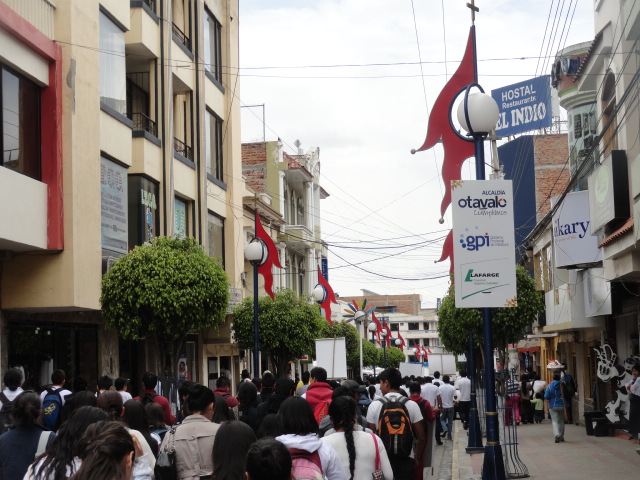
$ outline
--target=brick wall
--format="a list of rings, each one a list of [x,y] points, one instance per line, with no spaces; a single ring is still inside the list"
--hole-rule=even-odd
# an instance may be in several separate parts
[[[266,160],[267,158],[266,145],[263,141],[258,143],[248,143],[242,144],[242,161],[243,175],[245,176],[247,185],[257,192],[266,192],[267,186],[267,171]]]
[[[568,142],[566,134],[555,135],[534,135],[534,163],[536,198],[536,222],[540,221],[550,210],[552,198],[563,193],[568,184],[570,176],[568,160]]]

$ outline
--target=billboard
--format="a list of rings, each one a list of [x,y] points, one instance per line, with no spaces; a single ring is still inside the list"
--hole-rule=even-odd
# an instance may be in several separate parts
[[[555,265],[559,268],[575,267],[581,265],[591,264],[602,260],[601,251],[598,247],[598,236],[591,235],[590,226],[589,192],[585,190],[566,194],[562,203],[553,215],[553,230]],[[552,204],[557,203],[558,197],[552,199]]]
[[[491,91],[491,95],[498,104],[500,116],[496,130],[496,135],[507,136],[534,130],[552,127],[552,97],[550,81],[550,77],[545,75],[497,89]]]
[[[462,181],[451,181],[454,249],[455,301],[457,308],[508,307],[517,306],[516,271],[513,253],[514,245],[514,230],[512,182],[508,180],[498,180]]]

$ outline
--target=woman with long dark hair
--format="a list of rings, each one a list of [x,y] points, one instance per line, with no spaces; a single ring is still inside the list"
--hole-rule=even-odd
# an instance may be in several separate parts
[[[255,385],[251,382],[241,382],[240,384],[237,398],[239,402],[238,408],[239,420],[247,424],[252,428],[254,432],[257,432],[259,426],[257,406],[257,401],[258,391]]]
[[[78,443],[78,456],[81,460],[81,464],[77,472],[72,476],[70,480],[128,480],[132,478],[136,480],[151,480],[153,472],[146,461],[139,459],[135,454],[141,455],[142,451],[136,437],[132,436],[120,422],[110,421],[102,421],[90,425],[81,439]]]
[[[212,480],[244,480],[245,476],[245,465],[247,453],[251,444],[256,441],[256,436],[252,428],[243,422],[234,420],[223,423],[220,427],[214,441],[212,458],[213,464]]]
[[[77,470],[80,464],[76,456],[75,446],[90,424],[100,421],[104,421],[108,419],[107,413],[93,406],[84,406],[72,412],[68,420],[62,424],[54,441],[44,454],[38,458],[27,475],[30,480],[63,480],[73,475]]]
[[[144,407],[140,401],[132,399],[124,402],[124,412],[122,419],[128,428],[139,431],[143,436],[151,448],[153,454],[157,459],[158,453],[158,441],[151,436],[149,425],[149,421]]]
[[[39,454],[38,449],[41,440],[46,441],[47,448],[55,438],[55,433],[46,431],[36,422],[41,413],[41,397],[32,391],[25,391],[14,399],[12,413],[15,428],[5,433],[0,436],[0,477],[4,480],[21,480],[27,471],[29,466]]]
[[[219,424],[230,419],[230,410],[228,405],[224,398],[220,395],[214,395],[214,414],[212,418],[212,422]]]
[[[357,416],[356,412],[357,406],[355,400],[349,396],[341,396],[334,399],[330,405],[328,413],[332,420],[335,429],[335,433],[322,437],[322,441],[332,446],[336,452],[344,469],[347,478],[351,480],[370,480],[374,471],[379,468],[383,470],[385,478],[393,478],[393,472],[384,446],[378,435],[359,430],[354,430]]]
[[[250,446],[246,458],[246,468],[247,480],[291,480],[292,462],[291,456],[286,446],[273,438],[261,438]]]
[[[322,441],[317,435],[318,426],[311,407],[307,401],[300,397],[288,397],[281,405],[277,413],[277,417],[282,428],[283,434],[275,438],[286,446],[292,454],[295,463],[295,457],[304,455],[310,458],[319,458],[323,475],[328,480],[347,480],[345,472],[336,452],[331,445]]]

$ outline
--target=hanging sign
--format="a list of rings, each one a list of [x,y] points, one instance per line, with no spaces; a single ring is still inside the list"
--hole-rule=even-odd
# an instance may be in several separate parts
[[[491,95],[499,106],[499,120],[495,130],[497,135],[506,136],[544,128],[549,128],[552,124],[552,110],[550,77],[546,75],[528,80],[497,89],[491,91]]]

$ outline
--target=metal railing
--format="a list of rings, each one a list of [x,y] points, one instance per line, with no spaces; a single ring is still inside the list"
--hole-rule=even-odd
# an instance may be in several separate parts
[[[133,125],[134,130],[142,130],[146,131],[156,137],[157,137],[157,127],[156,122],[143,113],[137,112],[127,114],[129,118],[133,122],[134,126]]]
[[[174,151],[177,153],[190,160],[193,160],[192,148],[182,141],[174,137]]]
[[[188,36],[174,23],[172,23],[173,31],[173,33],[188,50],[191,51],[191,42]]]
[[[147,4],[152,11],[155,12],[155,0],[143,0],[143,2]]]

